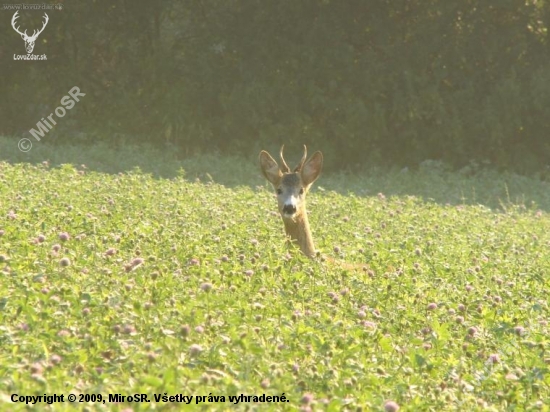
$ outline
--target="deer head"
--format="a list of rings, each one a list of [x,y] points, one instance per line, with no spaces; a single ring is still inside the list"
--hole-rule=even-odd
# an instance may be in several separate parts
[[[39,30],[34,30],[32,36],[28,36],[26,32],[21,32],[17,26],[16,28],[16,20],[19,16],[18,15],[18,11],[16,11],[11,21],[13,29],[20,34],[25,43],[26,50],[28,54],[32,53],[35,45],[35,42],[39,34],[43,31],[47,24],[49,20],[48,14],[44,13],[45,20],[41,29]]]
[[[283,156],[284,144],[280,150],[281,168],[268,152],[264,151],[260,152],[260,162],[262,172],[275,189],[277,196],[279,211],[283,219],[293,219],[302,214],[306,213],[305,204],[305,198],[308,191],[312,184],[318,177],[321,171],[323,160],[322,153],[318,151],[312,155],[310,159],[306,161],[307,155],[307,149],[304,144],[304,152],[301,160],[292,172],[286,163]]]
[[[303,156],[292,172],[283,157],[284,144],[280,151],[281,165],[280,167],[267,151],[260,151],[260,162],[262,173],[275,189],[278,203],[278,209],[284,223],[287,235],[298,242],[302,250],[306,255],[311,256],[315,254],[307,217],[306,202],[306,195],[310,187],[320,174],[323,162],[322,152],[316,151],[306,162],[307,150],[305,144]]]

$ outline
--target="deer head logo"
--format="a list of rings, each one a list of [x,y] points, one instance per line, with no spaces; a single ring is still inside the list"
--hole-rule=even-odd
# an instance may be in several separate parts
[[[25,43],[26,50],[28,54],[31,54],[34,48],[36,40],[39,34],[43,31],[47,24],[49,20],[48,14],[44,13],[45,20],[41,29],[39,30],[34,30],[32,36],[28,36],[26,32],[21,32],[17,26],[16,28],[16,21],[18,17],[18,11],[16,11],[11,21],[13,29],[20,34]]]

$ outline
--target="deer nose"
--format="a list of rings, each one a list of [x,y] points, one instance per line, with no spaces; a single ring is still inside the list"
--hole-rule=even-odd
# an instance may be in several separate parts
[[[295,213],[296,213],[296,206],[291,204],[285,204],[283,207],[283,213],[286,214],[291,215]]]

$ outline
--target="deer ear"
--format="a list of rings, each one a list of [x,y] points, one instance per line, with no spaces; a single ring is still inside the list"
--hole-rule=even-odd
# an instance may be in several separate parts
[[[304,186],[309,187],[319,176],[321,172],[323,164],[323,157],[321,152],[317,151],[307,160],[303,166],[301,171],[301,175]]]
[[[273,185],[277,185],[279,181],[282,176],[282,174],[276,161],[271,157],[269,153],[265,151],[261,151],[259,159],[260,159],[260,163],[261,169],[263,174],[269,182]]]

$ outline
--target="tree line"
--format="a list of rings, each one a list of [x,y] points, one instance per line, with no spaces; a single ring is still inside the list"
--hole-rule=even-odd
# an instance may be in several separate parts
[[[284,143],[298,147],[304,143],[332,154],[327,160],[331,168],[369,164],[413,166],[427,159],[440,159],[458,168],[475,161],[529,173],[546,167],[550,153],[550,55],[548,37],[550,2],[543,0],[460,1],[430,0],[277,0],[201,0],[152,2],[140,0],[99,0],[74,4],[62,2],[63,10],[49,10],[49,23],[36,41],[34,53],[48,55],[45,61],[15,61],[12,54],[26,54],[24,43],[9,23],[14,11],[0,10],[0,56],[2,63],[0,114],[0,134],[11,135],[26,133],[46,114],[51,113],[68,90],[77,85],[88,97],[53,129],[51,141],[143,141],[170,146],[183,153],[214,150],[249,154]],[[20,11],[21,30],[41,27],[43,12]]]

